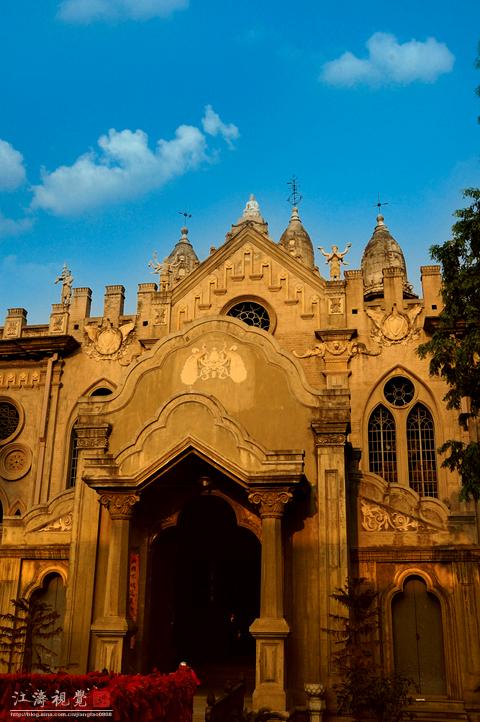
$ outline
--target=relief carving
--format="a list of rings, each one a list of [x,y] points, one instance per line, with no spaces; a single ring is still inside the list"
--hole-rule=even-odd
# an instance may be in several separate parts
[[[380,354],[380,350],[371,350],[363,343],[357,340],[347,341],[337,339],[332,341],[322,342],[315,345],[312,349],[308,349],[305,353],[301,354],[294,350],[293,355],[298,358],[308,358],[314,356],[325,358],[326,353],[332,356],[340,356],[345,355],[349,361],[353,356],[362,354],[372,356],[376,356]]]
[[[243,360],[237,350],[238,347],[234,344],[227,349],[226,343],[221,349],[214,346],[208,349],[204,343],[201,349],[193,348],[190,356],[185,362],[181,372],[181,381],[185,384],[190,385],[199,380],[218,379],[223,380],[229,378],[236,383],[242,383],[247,377],[247,371]]]
[[[392,309],[390,313],[385,313],[380,309],[367,308],[366,313],[373,323],[371,334],[372,338],[378,343],[385,346],[389,346],[400,343],[404,344],[414,339],[419,335],[420,331],[417,327],[416,320],[422,309],[421,303],[410,307],[405,311],[398,311],[397,304],[393,304]]]
[[[130,519],[133,513],[133,506],[141,499],[137,494],[115,493],[100,494],[99,503],[107,508],[110,514],[111,518],[116,520],[121,519]]]
[[[142,352],[142,348],[139,342],[135,338],[134,332],[135,325],[134,321],[123,324],[116,328],[112,323],[109,318],[104,318],[101,326],[90,324],[85,326],[85,333],[87,337],[84,346],[85,353],[96,360],[119,360],[120,365],[127,365]]]
[[[72,527],[73,520],[73,516],[71,512],[64,516],[57,519],[52,522],[46,526],[41,528],[39,531],[45,532],[49,531],[59,532],[70,531]]]
[[[291,492],[284,490],[267,490],[263,491],[256,491],[249,494],[248,499],[252,504],[260,506],[260,514],[262,518],[267,517],[282,518],[284,511],[284,507],[291,499],[293,495]]]
[[[377,532],[380,531],[417,531],[419,527],[419,521],[399,511],[388,510],[384,507],[365,501],[367,500],[361,499],[362,523],[364,530]]]

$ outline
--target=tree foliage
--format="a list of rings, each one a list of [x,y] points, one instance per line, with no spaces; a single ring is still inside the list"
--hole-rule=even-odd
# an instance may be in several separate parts
[[[52,672],[53,668],[47,660],[52,658],[55,653],[45,643],[60,634],[62,628],[56,624],[60,616],[51,606],[37,600],[33,595],[30,599],[22,598],[10,600],[14,607],[14,613],[0,614],[0,660],[7,664],[9,674],[14,670],[27,673],[34,671]]]
[[[450,387],[444,398],[448,408],[460,410],[459,421],[466,429],[469,424],[477,425],[480,412],[480,189],[471,188],[464,191],[464,197],[470,200],[469,207],[454,212],[457,220],[452,229],[452,239],[440,245],[435,245],[430,249],[432,257],[441,264],[443,277],[442,294],[444,307],[438,318],[438,323],[430,340],[420,346],[418,351],[421,357],[430,356],[430,374],[442,377]],[[462,498],[480,500],[480,444],[474,439],[468,443],[450,439],[440,448],[440,452],[449,452],[443,463],[446,468],[459,471],[462,481]]]
[[[408,690],[412,684],[411,680],[399,674],[385,674],[375,659],[375,647],[379,644],[377,640],[380,622],[377,604],[377,594],[364,578],[350,578],[344,587],[338,589],[330,596],[337,601],[345,611],[345,614],[330,614],[334,627],[327,630],[333,637],[339,649],[332,654],[332,660],[341,680],[334,688],[336,693],[339,712],[351,714],[356,721],[364,719],[374,719],[378,722],[400,722],[407,714],[404,708],[413,702]]]

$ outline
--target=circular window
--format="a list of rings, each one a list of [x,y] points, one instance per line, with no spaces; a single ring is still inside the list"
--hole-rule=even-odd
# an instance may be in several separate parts
[[[384,395],[388,402],[394,406],[399,407],[407,405],[412,401],[415,392],[415,388],[412,382],[408,379],[404,377],[398,376],[387,381],[384,387]]]
[[[266,309],[258,303],[251,301],[243,301],[233,306],[227,313],[227,315],[237,318],[248,325],[260,328],[264,330],[268,331],[270,327],[270,317]]]
[[[16,406],[9,401],[1,400],[0,403],[0,442],[5,440],[12,436],[20,425],[20,415]]]

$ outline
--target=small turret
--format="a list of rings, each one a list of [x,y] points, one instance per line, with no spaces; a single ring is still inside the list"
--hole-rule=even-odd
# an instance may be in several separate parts
[[[173,284],[177,284],[193,271],[199,264],[198,258],[188,238],[188,228],[184,226],[181,230],[181,237],[168,257],[166,261],[172,272],[172,280]]]
[[[287,227],[280,238],[279,245],[283,248],[290,254],[310,269],[314,269],[314,254],[313,245],[309,235],[305,229],[299,216],[298,207],[293,207],[289,223]]]
[[[411,285],[408,281],[405,260],[402,250],[398,243],[392,236],[384,221],[384,216],[380,214],[377,217],[377,224],[363,254],[361,264],[364,282],[364,296],[366,300],[384,296],[384,269],[396,268],[403,277],[402,285],[404,298],[416,298]]]

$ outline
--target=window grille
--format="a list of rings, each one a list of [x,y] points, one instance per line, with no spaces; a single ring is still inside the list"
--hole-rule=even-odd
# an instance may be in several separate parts
[[[433,419],[427,408],[423,404],[417,403],[409,414],[407,420],[407,438],[409,481],[411,487],[422,496],[437,497],[438,491],[436,460],[436,451]]]
[[[2,401],[0,404],[0,442],[10,437],[16,430],[20,421],[19,413],[15,405],[7,401]]]
[[[389,483],[397,483],[396,442],[396,434],[395,423],[391,412],[382,405],[379,405],[373,412],[370,417],[368,427],[369,463],[370,471],[378,474]]]
[[[258,303],[251,301],[244,301],[233,306],[227,313],[228,316],[235,317],[247,324],[251,326],[257,327],[268,331],[270,327],[270,318],[266,309]]]
[[[79,452],[78,437],[75,429],[73,429],[71,434],[70,453],[69,461],[68,478],[68,488],[74,487],[76,483],[77,472],[78,468],[78,462]]]
[[[384,386],[384,395],[387,401],[394,406],[399,407],[407,405],[413,399],[415,391],[413,383],[405,377],[398,376],[390,379]]]

